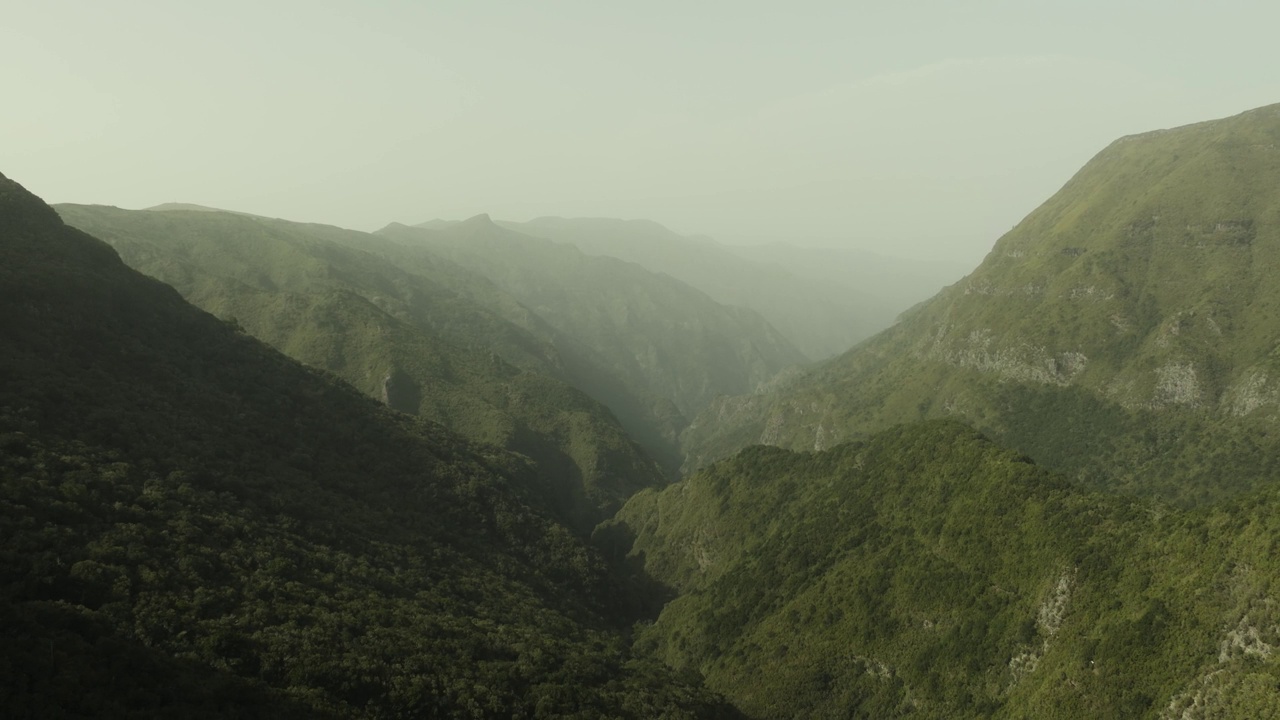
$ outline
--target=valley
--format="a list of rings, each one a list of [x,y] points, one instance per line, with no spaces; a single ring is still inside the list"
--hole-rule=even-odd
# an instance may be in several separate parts
[[[819,247],[726,245],[647,221],[580,218],[434,220],[365,232],[177,203],[140,210],[45,202],[0,175],[0,621],[0,703],[16,717],[897,718],[1280,718],[1280,431],[1280,292],[1270,273],[1280,262],[1280,105],[1225,118],[1116,139],[1000,239],[976,269]]]

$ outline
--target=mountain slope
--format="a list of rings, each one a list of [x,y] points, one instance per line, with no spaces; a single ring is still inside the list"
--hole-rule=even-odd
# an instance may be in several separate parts
[[[548,714],[631,717],[724,715],[726,709],[699,687],[630,655],[615,622],[626,603],[597,554],[556,521],[545,501],[545,481],[518,457],[469,442],[437,425],[398,413],[283,356],[187,303],[171,288],[127,268],[109,246],[63,224],[56,213],[10,180],[0,177],[0,493],[0,618],[7,640],[0,648],[0,695],[13,716],[209,716],[463,717]]]
[[[1274,493],[1212,510],[1188,512],[1112,497],[1090,496],[958,423],[937,421],[890,429],[865,441],[812,454],[755,446],[660,492],[644,491],[629,502],[613,524],[598,531],[653,575],[681,592],[638,643],[676,666],[696,670],[752,717],[1145,718],[1276,717],[1280,711],[1280,663],[1272,656],[1280,637],[1275,590],[1278,502]]]
[[[506,230],[481,216],[437,230],[393,225],[377,233],[402,243],[406,248],[440,256],[485,276],[572,341],[574,355],[584,356],[618,380],[633,398],[650,398],[651,408],[638,408],[676,432],[718,395],[750,392],[770,381],[782,370],[805,360],[804,356],[755,312],[721,305],[687,285],[613,258],[588,256],[577,249]],[[608,387],[592,393],[624,419],[638,412],[610,398]]]
[[[366,393],[400,410],[435,420],[471,438],[523,453],[538,462],[542,475],[564,479],[556,491],[558,504],[577,526],[587,531],[639,488],[664,484],[662,472],[627,436],[607,410],[555,378],[563,374],[553,348],[434,280],[432,275],[413,273],[360,247],[378,245],[379,239],[360,233],[212,211],[128,211],[96,206],[63,205],[57,208],[66,222],[108,241],[131,266],[176,287],[188,300],[219,317],[232,318],[247,331],[300,361],[335,373]]]
[[[1270,431],[1280,409],[1276,347],[1280,346],[1280,290],[1269,278],[1280,253],[1280,149],[1280,107],[1271,106],[1231,118],[1121,139],[1103,151],[1048,201],[1002,238],[977,270],[914,311],[902,323],[772,395],[724,400],[694,423],[685,440],[697,464],[755,441],[798,447],[823,447],[904,420],[946,415],[962,417],[1043,462],[1095,487],[1120,488],[1194,501],[1270,482],[1275,470],[1276,434]]]
[[[545,217],[522,223],[499,222],[505,228],[575,246],[587,254],[616,257],[671,276],[701,290],[719,303],[753,309],[810,358],[823,359],[844,351],[875,332],[889,326],[900,312],[933,293],[945,283],[930,284],[929,279],[899,277],[893,289],[872,285],[881,268],[872,269],[875,258],[863,258],[863,272],[857,274],[852,263],[845,263],[846,277],[830,272],[820,273],[796,260],[815,251],[788,247],[779,256],[762,253],[767,248],[739,248],[720,245],[712,240],[683,237],[651,221],[627,221],[598,218],[565,218]]]

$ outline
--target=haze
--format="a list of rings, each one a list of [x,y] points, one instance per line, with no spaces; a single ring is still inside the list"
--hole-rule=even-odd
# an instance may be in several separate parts
[[[177,200],[358,229],[480,214],[517,221],[545,215],[650,218],[683,232],[740,243],[780,240],[812,245],[855,246],[894,255],[977,262],[996,238],[1063,184],[1077,168],[1117,136],[1227,115],[1280,100],[1274,28],[1280,23],[1280,5],[1259,2],[883,3],[647,3],[220,2],[215,4],[50,2],[10,4],[0,34],[0,82],[6,97],[0,117],[0,168],[50,202],[105,203],[134,209]]]

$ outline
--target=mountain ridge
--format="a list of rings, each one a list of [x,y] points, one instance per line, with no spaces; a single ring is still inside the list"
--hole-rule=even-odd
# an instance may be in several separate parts
[[[819,261],[804,262],[821,251],[791,246],[779,253],[767,249],[723,245],[709,238],[682,236],[650,220],[542,217],[523,223],[499,221],[499,226],[570,245],[592,255],[612,257],[636,263],[652,271],[666,274],[699,289],[723,304],[749,308],[759,313],[809,357],[818,360],[838,353],[894,322],[896,315],[944,284],[920,264],[835,253]],[[896,276],[892,284],[875,279],[887,272]]]
[[[901,421],[944,416],[960,417],[1088,484],[1175,496],[1183,485],[1195,496],[1210,492],[1216,469],[1206,464],[1178,470],[1190,446],[1162,439],[1165,435],[1204,435],[1196,454],[1214,454],[1212,448],[1270,441],[1257,432],[1280,413],[1280,390],[1276,389],[1277,296],[1265,277],[1280,258],[1280,203],[1266,190],[1280,182],[1280,109],[1271,106],[1232,117],[1114,141],[1078,172],[1062,189],[1001,238],[976,271],[905,315],[899,324],[772,395],[723,400],[692,424],[686,442],[697,465],[751,441],[818,449]],[[1267,451],[1259,447],[1235,464],[1223,491],[1264,483]],[[1099,451],[1092,457],[1074,457],[1064,442],[1073,435]],[[1040,407],[1037,418],[1017,409]]]
[[[758,388],[789,367],[807,359],[763,318],[751,310],[719,304],[701,291],[677,280],[616,258],[593,256],[569,246],[511,231],[489,222],[455,225],[439,230],[390,225],[377,234],[400,244],[406,253],[422,253],[445,258],[485,277],[550,324],[579,362],[607,369],[617,384],[587,391],[609,406],[641,443],[678,468],[681,458],[676,438],[691,416],[719,395]]]
[[[128,268],[107,244],[62,223],[51,209],[10,180],[0,179],[0,332],[6,351],[0,358],[0,614],[9,641],[0,646],[0,689],[15,716],[219,717],[227,714],[338,717],[511,715],[733,717],[737,714],[697,684],[631,654],[623,629],[628,601],[599,555],[557,520],[547,500],[547,483],[528,461],[388,408],[323,372],[306,367],[185,301],[169,286]]]
[[[556,379],[555,357],[530,371],[507,363],[499,354],[520,360],[498,342],[504,334],[525,345],[524,357],[546,357],[549,351],[425,276],[411,273],[360,248],[375,239],[350,231],[235,214],[187,211],[130,211],[62,204],[58,208],[68,222],[108,239],[132,266],[175,285],[188,300],[224,318],[232,318],[248,332],[305,363],[334,372],[364,392],[402,411],[436,420],[472,438],[522,453],[537,461],[547,475],[565,478],[560,502],[577,527],[586,533],[638,488],[665,483],[662,472],[626,436],[606,409]]]

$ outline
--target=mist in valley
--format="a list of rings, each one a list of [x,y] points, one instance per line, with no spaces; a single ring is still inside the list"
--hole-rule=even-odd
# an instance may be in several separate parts
[[[8,9],[0,37],[0,457],[0,693],[7,717],[1280,718],[1276,546],[1280,539],[1280,296],[1271,273],[1280,258],[1280,92],[1272,34],[1280,12],[1245,2],[1176,8],[1137,2],[1059,5],[802,3],[798,5],[353,3],[185,6],[136,0],[122,3],[51,2]]]

